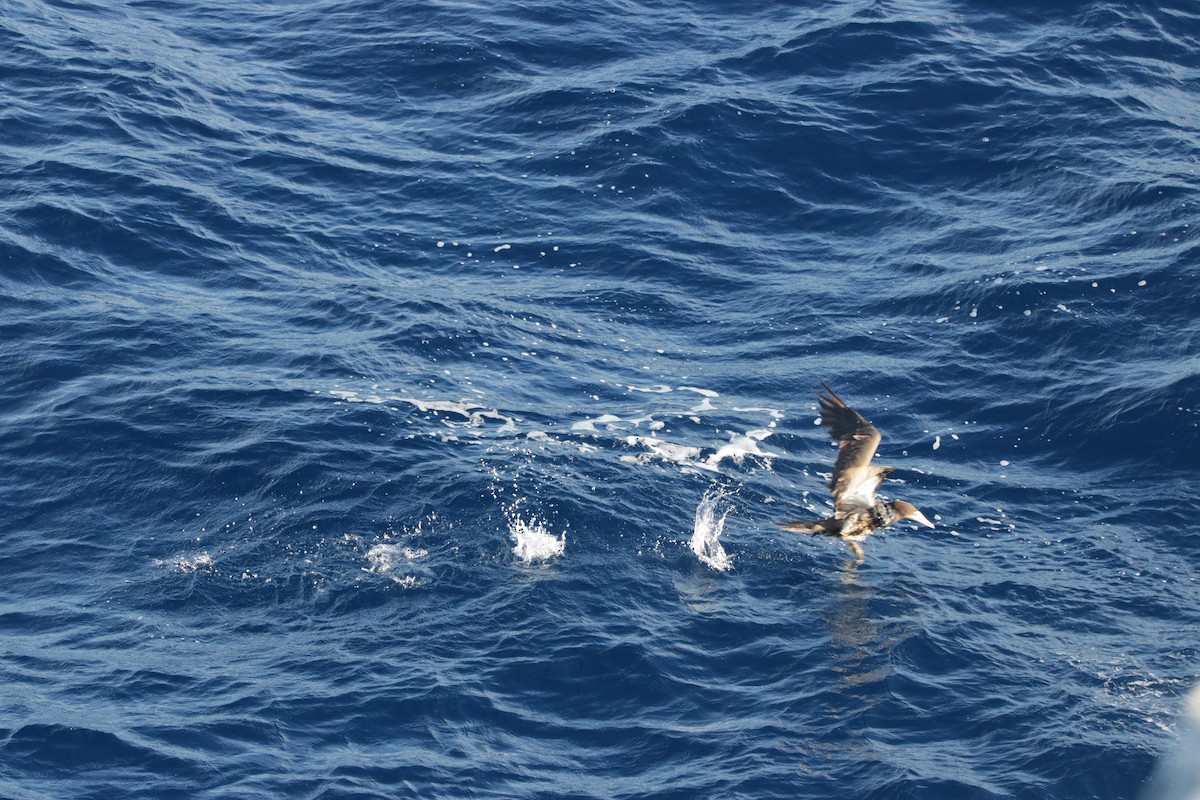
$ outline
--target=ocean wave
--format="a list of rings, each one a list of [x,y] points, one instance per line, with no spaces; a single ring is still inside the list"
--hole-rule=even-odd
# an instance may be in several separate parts
[[[7,93],[0,158],[0,394],[3,675],[0,795],[232,794],[241,797],[431,795],[1129,797],[1170,739],[1177,699],[1195,682],[1194,455],[1198,441],[1194,62],[1200,16],[1170,4],[764,6],[734,13],[718,4],[387,5],[374,0],[281,6],[16,0],[0,22]],[[914,500],[939,527],[878,532],[859,563],[838,541],[781,532],[777,520],[829,511],[828,476],[838,452],[814,418],[823,379],[883,432],[877,461],[897,467],[879,493]]]

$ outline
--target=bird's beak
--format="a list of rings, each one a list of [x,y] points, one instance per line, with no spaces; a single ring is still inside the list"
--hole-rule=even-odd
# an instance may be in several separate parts
[[[919,511],[914,511],[913,515],[909,518],[915,522],[930,528],[934,528],[936,526]]]

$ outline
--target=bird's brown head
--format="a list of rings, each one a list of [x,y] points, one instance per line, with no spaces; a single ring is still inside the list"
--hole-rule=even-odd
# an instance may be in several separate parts
[[[892,509],[903,519],[909,519],[915,522],[933,529],[935,525],[921,512],[915,506],[905,501],[897,500],[891,503]]]

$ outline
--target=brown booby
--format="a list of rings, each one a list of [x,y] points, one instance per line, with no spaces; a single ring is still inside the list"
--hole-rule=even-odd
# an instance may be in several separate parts
[[[874,494],[882,481],[893,471],[893,467],[872,465],[872,459],[881,440],[880,432],[821,381],[821,385],[828,396],[818,393],[821,410],[820,422],[838,444],[839,451],[829,485],[834,497],[834,516],[816,521],[797,520],[778,523],[784,530],[837,536],[848,542],[852,551],[861,559],[864,554],[859,542],[875,530],[905,519],[933,528],[933,523],[911,504],[901,500],[881,503]]]

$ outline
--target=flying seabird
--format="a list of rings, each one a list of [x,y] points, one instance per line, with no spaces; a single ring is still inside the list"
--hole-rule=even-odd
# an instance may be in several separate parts
[[[852,551],[861,559],[864,554],[859,542],[875,530],[905,519],[933,528],[933,523],[911,504],[901,500],[882,502],[876,498],[876,489],[893,470],[891,466],[875,466],[872,461],[881,439],[880,432],[821,381],[821,385],[828,396],[818,393],[821,410],[820,422],[838,444],[839,451],[829,485],[834,497],[834,516],[816,521],[797,520],[778,523],[784,530],[837,536],[848,542]]]

